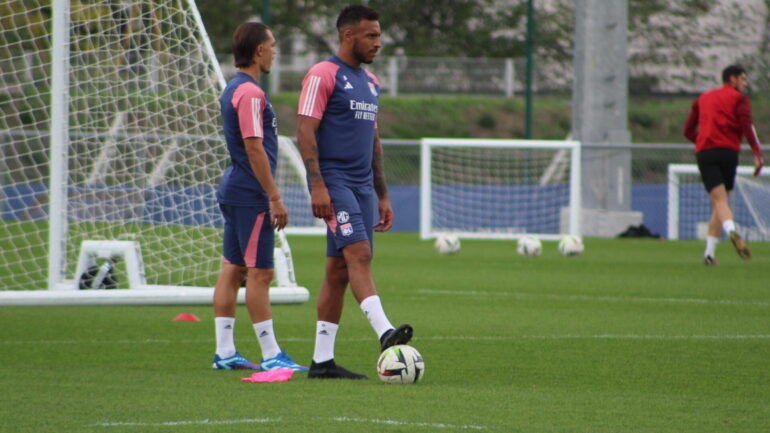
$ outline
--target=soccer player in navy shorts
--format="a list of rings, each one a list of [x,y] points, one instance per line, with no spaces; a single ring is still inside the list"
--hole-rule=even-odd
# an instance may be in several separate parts
[[[274,180],[277,157],[277,120],[272,107],[258,83],[261,73],[269,73],[276,52],[275,39],[268,27],[258,22],[246,22],[238,27],[233,36],[233,50],[237,74],[227,85],[220,99],[223,128],[231,163],[224,173],[216,195],[224,218],[223,263],[215,288],[213,300],[215,316],[216,351],[213,364],[214,369],[261,369],[290,368],[296,371],[308,371],[280,349],[275,336],[269,298],[269,285],[273,276],[274,229],[280,230],[287,225],[288,215]],[[246,304],[262,353],[260,366],[250,362],[237,351],[234,342],[234,326],[238,291],[245,276],[246,282]]]
[[[341,11],[337,23],[340,45],[335,55],[313,66],[303,80],[298,112],[298,144],[307,170],[313,216],[326,220],[327,228],[327,256],[324,279],[318,298],[317,311],[318,317],[314,352],[308,378],[334,378],[365,379],[365,375],[352,372],[336,364],[334,358],[334,346],[346,288],[349,283],[354,296],[380,340],[380,351],[395,344],[406,344],[412,338],[412,327],[404,324],[395,329],[386,316],[374,284],[371,269],[373,246],[373,231],[387,231],[393,224],[393,215],[383,171],[383,153],[377,130],[379,83],[376,77],[361,66],[372,62],[381,48],[379,14],[373,9],[363,6],[348,6]]]
[[[755,129],[752,123],[751,109],[748,97],[743,93],[747,86],[746,71],[741,67],[733,64],[724,69],[722,73],[723,86],[701,94],[694,102],[684,128],[684,135],[695,144],[696,157],[702,180],[712,202],[712,213],[709,221],[706,248],[704,252],[704,263],[709,266],[717,265],[715,258],[716,247],[723,229],[731,241],[740,257],[747,260],[752,256],[746,243],[737,232],[728,200],[729,194],[734,185],[742,136],[746,136],[755,157],[755,176],[759,175],[763,165],[763,159]]]

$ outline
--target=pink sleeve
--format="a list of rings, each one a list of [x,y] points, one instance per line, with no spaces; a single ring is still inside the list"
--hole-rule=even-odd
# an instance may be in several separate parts
[[[298,115],[312,117],[318,119],[322,119],[329,99],[334,89],[336,72],[339,67],[331,62],[321,62],[310,69],[303,81],[301,94],[299,100],[299,104]]]
[[[368,70],[365,70],[367,75],[368,75],[379,88],[380,84],[380,83],[378,79],[372,72],[367,69]]]
[[[249,82],[240,85],[234,92],[231,102],[238,116],[241,133],[243,139],[250,138],[263,138],[263,113],[267,102],[263,91],[253,83]]]

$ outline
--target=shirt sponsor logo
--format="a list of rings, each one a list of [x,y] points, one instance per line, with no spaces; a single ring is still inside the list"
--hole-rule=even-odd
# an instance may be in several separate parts
[[[349,220],[349,214],[345,211],[344,210],[338,212],[336,217],[338,222],[341,224],[347,223]]]
[[[351,98],[349,106],[351,110],[355,111],[354,118],[357,119],[375,121],[378,110],[378,105],[375,103],[371,103],[363,101],[358,101]]]
[[[352,223],[347,223],[340,226],[341,235],[346,237],[352,235],[354,230],[351,224]]]

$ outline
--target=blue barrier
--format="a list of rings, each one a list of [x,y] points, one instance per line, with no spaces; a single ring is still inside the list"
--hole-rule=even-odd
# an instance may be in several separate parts
[[[109,196],[111,201],[126,208],[120,212],[101,221],[125,221],[128,214],[132,221],[148,224],[169,223],[188,225],[221,226],[222,218],[215,196],[216,186],[178,187],[165,186],[153,188],[144,192],[128,187],[70,188],[71,211],[77,219],[77,209],[92,207],[98,210],[101,197]],[[514,193],[533,196],[532,206],[503,202],[495,203],[494,213],[501,215],[515,215],[523,221],[529,221],[526,230],[533,232],[558,232],[558,217],[538,215],[538,211],[534,204],[546,197],[555,197],[557,202],[551,206],[565,206],[566,186],[508,186],[491,185],[483,186],[461,187],[466,191],[470,188],[475,193],[483,191],[486,196],[509,196]],[[0,199],[0,216],[5,220],[43,221],[47,219],[45,211],[47,207],[47,185],[35,184],[17,184],[3,187]],[[632,210],[643,213],[643,222],[652,232],[667,236],[667,186],[663,184],[638,184],[632,186]],[[395,215],[393,230],[400,232],[419,232],[419,185],[395,185],[388,188]],[[708,220],[709,200],[701,184],[687,184],[680,188],[680,201],[703,210],[698,213],[680,211],[680,239],[692,239],[696,237],[696,222]],[[292,221],[299,224],[312,224],[313,219],[309,208],[305,214],[289,216]],[[748,212],[745,204],[739,199],[733,206],[738,223]],[[436,186],[436,192],[450,195],[459,191],[459,186]],[[302,187],[283,191],[284,196],[305,194]],[[131,201],[131,194],[143,194],[144,204],[139,206]]]

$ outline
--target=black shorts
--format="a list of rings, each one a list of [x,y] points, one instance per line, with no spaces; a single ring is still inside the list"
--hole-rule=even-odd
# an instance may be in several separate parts
[[[696,155],[697,162],[703,183],[708,193],[720,184],[724,185],[726,190],[730,192],[733,188],[738,164],[738,152],[731,149],[723,148],[713,148],[700,151]]]

